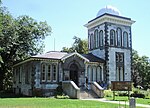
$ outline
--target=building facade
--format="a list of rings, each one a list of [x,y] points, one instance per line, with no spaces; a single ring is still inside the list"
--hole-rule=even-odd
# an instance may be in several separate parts
[[[32,56],[26,60],[14,65],[13,79],[14,81],[13,86],[15,93],[21,93],[25,95],[32,95],[36,92],[40,91],[41,94],[45,96],[53,94],[60,82],[68,80],[73,80],[78,87],[84,87],[87,82],[90,86],[90,83],[94,82],[103,83],[108,86],[113,81],[131,81],[131,62],[132,40],[131,25],[135,22],[129,18],[121,16],[119,11],[115,8],[110,6],[106,6],[105,8],[100,9],[96,17],[88,22],[85,26],[88,30],[88,42],[89,54],[80,54],[76,52],[72,53],[59,52],[55,51],[51,51],[41,55]]]

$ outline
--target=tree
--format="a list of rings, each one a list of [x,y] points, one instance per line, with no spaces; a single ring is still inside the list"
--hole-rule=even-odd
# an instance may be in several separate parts
[[[73,43],[72,47],[69,48],[65,47],[62,48],[62,51],[70,53],[71,52],[75,52],[76,51],[81,54],[87,54],[88,52],[88,44],[87,40],[83,40],[80,38],[76,36],[74,36],[73,39],[74,39],[74,43]]]
[[[140,85],[144,87],[146,89],[150,87],[150,67],[149,58],[146,56],[139,57],[141,56],[139,56],[137,51],[133,50],[132,53],[132,59],[133,57],[132,62],[132,77],[134,84],[135,88],[137,85]]]
[[[1,7],[0,10],[0,52],[0,90],[2,90],[2,88],[9,88],[10,86],[9,82],[11,82],[12,68],[14,62],[26,59],[28,57],[42,52],[44,47],[43,40],[46,38],[44,37],[50,35],[51,31],[50,25],[49,27],[46,22],[38,22],[32,18],[28,16],[21,16],[17,18],[13,18],[9,12],[4,8]]]

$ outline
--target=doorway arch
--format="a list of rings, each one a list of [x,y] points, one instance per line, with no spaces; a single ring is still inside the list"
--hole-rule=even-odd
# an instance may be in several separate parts
[[[74,63],[70,65],[70,70],[69,68],[70,72],[70,80],[74,81],[77,86],[78,86],[78,73],[79,69],[77,65]]]

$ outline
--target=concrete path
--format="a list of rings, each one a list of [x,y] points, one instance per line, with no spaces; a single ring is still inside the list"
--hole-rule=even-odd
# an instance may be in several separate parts
[[[92,100],[104,102],[112,103],[117,104],[121,104],[125,105],[125,101],[113,101],[107,100],[104,98],[100,99],[80,99],[83,100]],[[137,104],[135,105],[141,107],[146,108],[150,108],[150,105],[141,104]],[[126,105],[129,105],[129,102],[126,102]]]

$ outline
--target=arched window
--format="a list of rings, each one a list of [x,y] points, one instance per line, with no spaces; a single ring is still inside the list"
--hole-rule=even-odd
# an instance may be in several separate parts
[[[93,82],[93,70],[94,70],[92,66],[91,68],[91,72],[90,77],[90,81]]]
[[[90,66],[88,66],[87,69],[87,77],[89,83],[90,80]]]
[[[42,81],[46,81],[46,69],[45,64],[42,64],[42,70],[41,77]]]
[[[88,39],[88,49],[91,49],[91,45],[90,47],[91,43],[91,39],[89,34]]]
[[[96,80],[97,82],[102,81],[102,69],[99,65],[99,67],[97,67],[97,73],[96,76],[97,74]]]
[[[51,65],[49,63],[48,67],[47,76],[47,81],[51,81]]]
[[[94,44],[95,42],[94,47],[95,48],[99,47],[98,46],[98,31],[97,28],[94,32],[94,39],[95,37]]]
[[[93,49],[93,34],[91,34],[90,37],[90,48]]]
[[[110,30],[110,46],[114,46],[115,44],[115,32],[112,28],[112,30]]]
[[[99,33],[99,45],[102,46],[103,46],[103,33],[102,29]]]
[[[96,81],[96,67],[94,65],[93,70],[93,81]]]
[[[125,32],[123,34],[123,45],[124,47],[128,47],[128,34],[129,33]]]
[[[121,47],[121,46],[122,42],[121,44],[122,36],[122,32],[121,28],[118,28],[117,31],[117,46]]]

